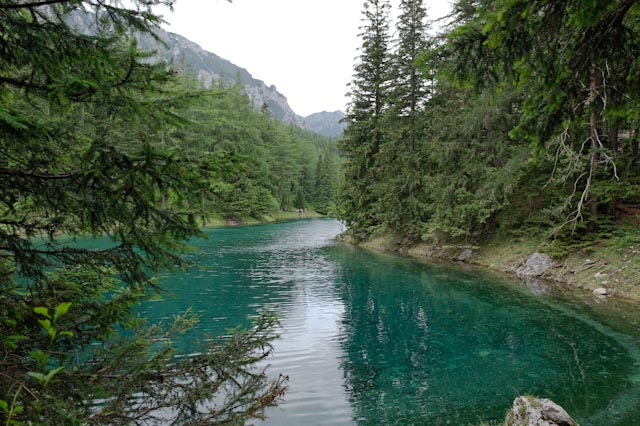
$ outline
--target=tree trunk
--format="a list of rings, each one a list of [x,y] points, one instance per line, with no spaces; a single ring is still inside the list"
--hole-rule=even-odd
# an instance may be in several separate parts
[[[614,125],[610,127],[609,132],[609,147],[615,156],[618,150],[619,129],[617,125]]]
[[[594,60],[592,60],[590,72],[590,135],[591,143],[590,166],[590,171],[588,183],[588,193],[591,217],[590,224],[590,228],[595,227],[595,222],[598,215],[598,202],[592,190],[593,182],[594,181],[597,168],[599,143],[598,142],[597,119],[596,103],[597,95],[597,68]]]

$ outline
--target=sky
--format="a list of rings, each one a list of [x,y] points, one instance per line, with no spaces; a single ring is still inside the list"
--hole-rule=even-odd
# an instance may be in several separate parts
[[[249,71],[254,77],[265,82],[268,86],[275,85],[280,93],[287,97],[289,104],[298,115],[307,116],[315,112],[340,110],[345,111],[347,86],[352,77],[354,64],[361,41],[358,36],[362,15],[363,0],[233,0],[232,4],[224,0],[177,0],[173,11],[160,11],[167,23],[163,27],[169,31],[182,35],[209,51],[214,53]],[[450,9],[450,0],[426,0],[429,18],[433,19],[445,15]],[[395,15],[399,0],[392,0]]]

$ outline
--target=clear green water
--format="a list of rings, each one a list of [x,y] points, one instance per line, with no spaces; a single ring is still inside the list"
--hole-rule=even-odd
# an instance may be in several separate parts
[[[202,316],[199,326],[179,344],[184,353],[196,352],[197,342],[224,335],[227,328],[250,324],[246,318],[265,308],[280,314],[283,329],[269,370],[275,375],[280,372],[290,376],[290,389],[282,406],[268,412],[267,425],[473,425],[483,420],[503,419],[515,396],[526,393],[553,399],[565,407],[584,426],[640,426],[640,361],[637,324],[634,319],[621,319],[625,311],[587,301],[566,300],[541,286],[528,287],[474,270],[465,271],[454,265],[436,266],[399,257],[367,253],[333,242],[332,238],[341,231],[339,223],[331,220],[310,220],[263,226],[210,230],[208,240],[198,240],[193,243],[199,250],[190,257],[201,267],[166,277],[165,286],[173,296],[144,305],[140,312],[154,321],[166,319],[190,307]]]

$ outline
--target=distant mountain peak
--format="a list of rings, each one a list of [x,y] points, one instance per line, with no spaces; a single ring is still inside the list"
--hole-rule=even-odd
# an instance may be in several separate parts
[[[322,112],[312,114],[304,118],[304,124],[305,128],[313,132],[326,136],[336,138],[341,137],[347,124],[341,121],[347,116],[343,111],[336,111],[330,112],[324,111]]]
[[[144,48],[157,51],[159,57],[168,62],[178,63],[182,62],[207,87],[215,80],[223,79],[230,84],[234,84],[239,80],[247,94],[256,108],[261,108],[266,104],[274,118],[300,127],[324,136],[336,138],[341,136],[346,125],[339,122],[346,116],[342,111],[324,112],[312,114],[304,118],[295,113],[289,105],[287,97],[279,92],[274,84],[268,86],[261,80],[254,78],[248,71],[213,53],[205,50],[198,44],[175,33],[159,30],[158,36],[167,44],[166,48],[149,36],[141,37],[141,43]]]
[[[157,28],[154,35],[162,42],[157,41],[151,34],[138,34],[138,43],[142,49],[157,52],[157,57],[167,62],[183,66],[195,75],[208,88],[213,82],[222,80],[230,85],[240,82],[245,92],[257,109],[261,108],[266,104],[274,118],[284,122],[294,124],[300,127],[319,134],[330,137],[338,137],[342,134],[342,130],[345,126],[339,122],[345,115],[340,111],[316,113],[304,118],[295,113],[289,105],[286,96],[278,92],[274,84],[268,86],[261,80],[255,78],[245,69],[215,54],[204,49],[198,44],[178,34]],[[95,33],[95,20],[90,13],[82,13],[78,12],[69,17],[69,23],[84,33]]]

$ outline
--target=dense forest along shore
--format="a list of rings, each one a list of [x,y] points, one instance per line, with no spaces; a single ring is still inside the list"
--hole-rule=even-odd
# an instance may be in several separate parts
[[[347,117],[349,125],[339,145],[344,161],[344,180],[337,197],[338,217],[344,221],[350,237],[358,244],[418,255],[463,261],[513,273],[533,275],[605,295],[640,301],[640,146],[639,71],[636,59],[640,54],[640,3],[629,1],[584,2],[510,1],[455,1],[437,36],[433,36],[425,1],[401,0],[396,8],[387,1],[365,1],[360,54],[354,66]],[[528,264],[537,260],[545,268],[533,272]]]

